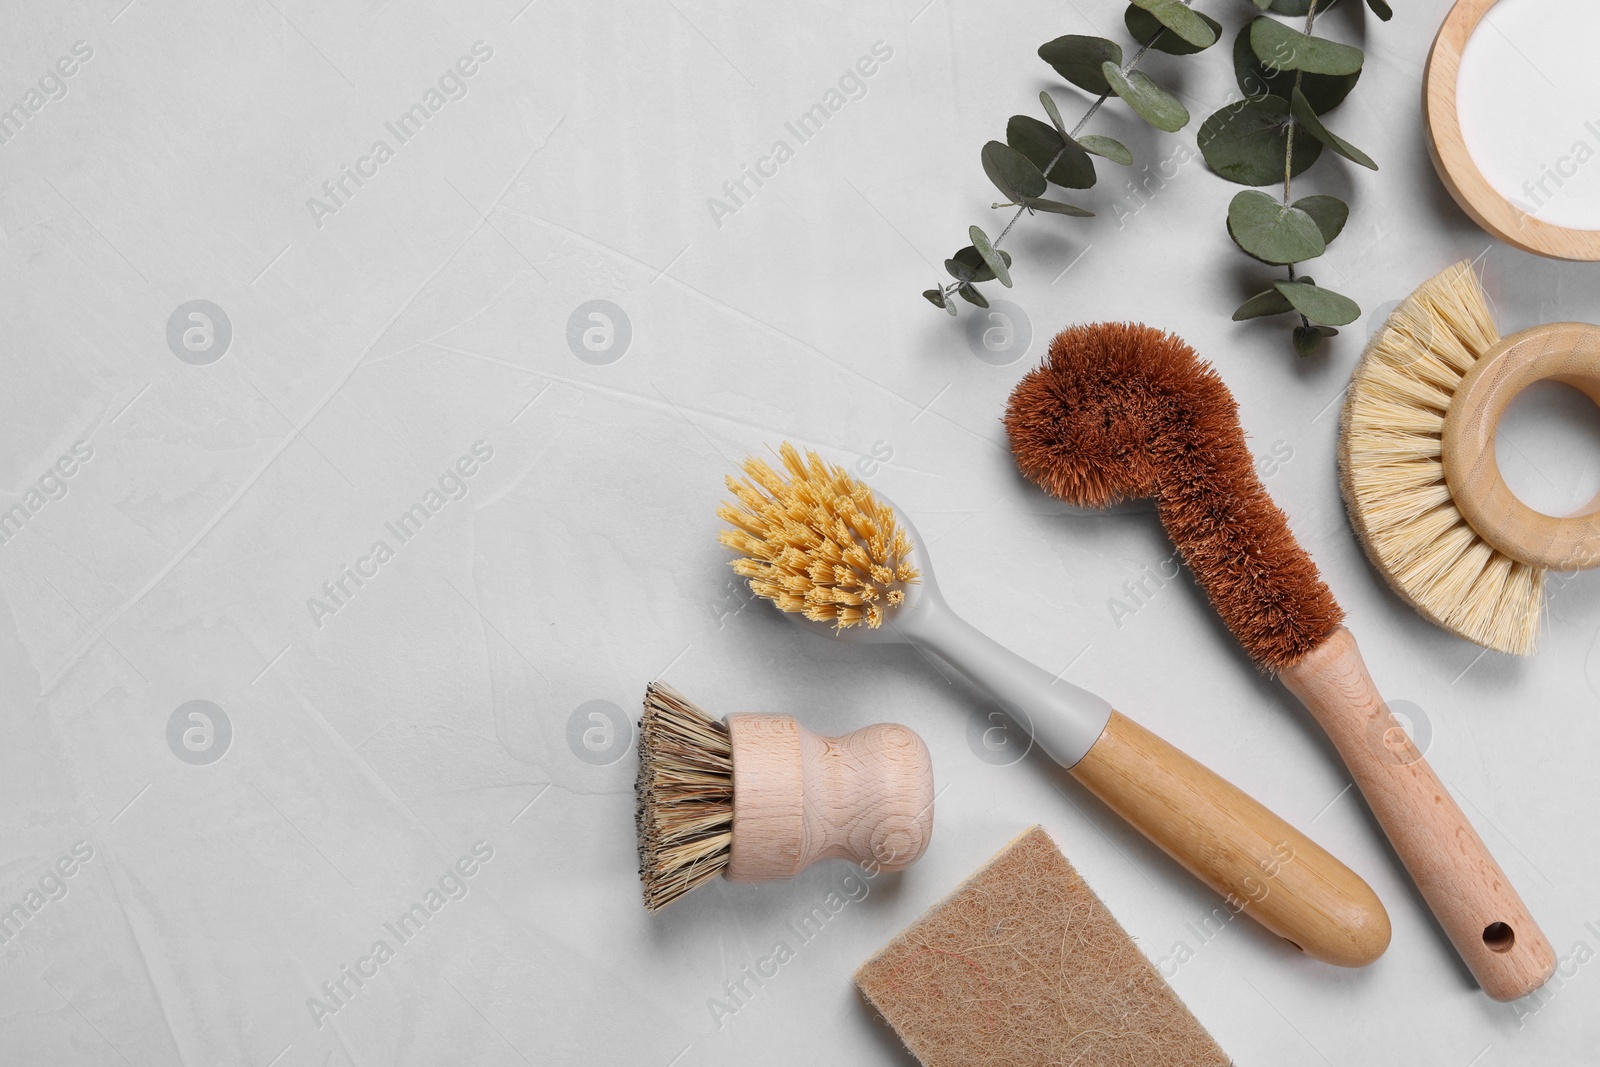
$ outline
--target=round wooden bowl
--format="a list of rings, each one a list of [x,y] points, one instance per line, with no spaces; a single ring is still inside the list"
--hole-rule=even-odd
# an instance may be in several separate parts
[[[1424,76],[1424,118],[1429,131],[1430,155],[1441,180],[1463,210],[1484,230],[1519,249],[1552,258],[1589,261],[1600,260],[1600,231],[1576,230],[1547,223],[1517,208],[1488,182],[1466,149],[1459,120],[1456,89],[1462,54],[1475,28],[1497,0],[1459,0],[1446,17],[1431,49]]]

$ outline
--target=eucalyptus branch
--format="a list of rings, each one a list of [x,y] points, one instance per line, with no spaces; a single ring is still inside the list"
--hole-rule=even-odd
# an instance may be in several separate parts
[[[1292,203],[1292,164],[1296,124],[1292,122],[1288,126],[1285,139],[1284,190],[1282,202],[1287,209]],[[1303,33],[1309,37],[1312,31],[1317,11],[1318,0],[1311,0],[1307,10]],[[1293,92],[1302,92],[1304,71],[1296,70],[1293,83]],[[1286,265],[1288,280],[1292,282],[1297,280],[1295,265],[1292,261]],[[1303,312],[1299,316],[1302,329],[1311,330],[1311,324]]]
[[[1069,137],[1075,140],[1089,121],[1113,93],[1109,89],[1096,98],[1070,132]],[[1119,68],[1125,76],[1135,70],[1142,59],[1165,31],[1164,27],[1151,36],[1128,61]],[[997,249],[1023,214],[1033,211],[1025,204],[1021,204],[997,237],[991,243],[991,247]],[[1042,172],[1047,175],[1052,171],[1072,146],[1064,143],[1049,160]],[[949,301],[966,283],[958,280],[942,287],[944,298]],[[998,203],[998,207],[1009,206]]]
[[[1358,48],[1312,35],[1317,17],[1339,0],[1311,0],[1304,8],[1303,29],[1297,31],[1262,13],[1242,30],[1235,49],[1236,77],[1249,97],[1220,109],[1201,126],[1200,148],[1210,167],[1221,176],[1247,186],[1266,186],[1281,178],[1281,200],[1254,189],[1236,194],[1228,209],[1228,232],[1236,244],[1254,259],[1285,268],[1287,278],[1245,301],[1232,315],[1236,321],[1293,312],[1299,321],[1292,333],[1294,348],[1302,356],[1313,354],[1324,339],[1358,317],[1361,309],[1353,300],[1319,285],[1296,268],[1323,254],[1347,222],[1350,207],[1336,197],[1323,194],[1295,198],[1295,176],[1316,162],[1324,150],[1375,170],[1371,157],[1330,131],[1321,116],[1341,103],[1359,78],[1364,58]],[[1392,14],[1385,0],[1367,0],[1368,7],[1386,21]],[[1280,11],[1285,0],[1252,0],[1263,11]]]
[[[1023,215],[1041,211],[1085,217],[1093,212],[1043,196],[1051,183],[1070,189],[1091,187],[1096,179],[1093,155],[1127,166],[1133,161],[1127,148],[1109,137],[1083,136],[1082,131],[1113,95],[1125,101],[1140,118],[1169,133],[1186,126],[1190,116],[1180,101],[1137,68],[1152,48],[1178,56],[1199,51],[1216,42],[1220,24],[1188,8],[1189,0],[1133,0],[1123,19],[1139,48],[1125,60],[1119,45],[1104,38],[1068,35],[1041,45],[1038,54],[1069,82],[1095,97],[1069,132],[1049,92],[1039,94],[1051,124],[1026,116],[1013,116],[1008,124],[1006,142],[987,142],[982,154],[985,172],[1007,199],[992,205],[997,209],[1015,207],[1015,211],[992,240],[976,225],[968,230],[973,243],[944,263],[953,281],[923,292],[926,299],[954,316],[956,295],[983,308],[989,305],[975,285],[995,278],[1008,287],[1010,256],[1000,248]]]
[[[1366,154],[1330,130],[1322,119],[1354,88],[1365,59],[1357,47],[1313,36],[1316,18],[1339,0],[1249,0],[1259,12],[1241,31],[1233,49],[1234,72],[1244,96],[1211,115],[1199,128],[1199,150],[1214,173],[1249,188],[1233,197],[1228,213],[1228,232],[1239,248],[1260,262],[1285,268],[1287,277],[1246,301],[1232,315],[1236,321],[1295,312],[1294,348],[1306,356],[1361,313],[1355,302],[1320,285],[1296,268],[1324,253],[1348,220],[1349,205],[1329,194],[1295,197],[1295,178],[1327,151],[1375,171],[1378,167]],[[978,225],[968,228],[972,243],[944,262],[952,280],[922,293],[934,305],[955,316],[957,296],[982,308],[989,304],[976,285],[995,279],[1009,288],[1011,256],[1001,247],[1023,215],[1042,211],[1084,217],[1093,213],[1044,195],[1052,183],[1067,189],[1087,189],[1095,183],[1096,156],[1127,166],[1134,160],[1127,148],[1111,138],[1081,133],[1114,95],[1149,125],[1173,133],[1190,122],[1186,107],[1137,67],[1151,49],[1181,57],[1216,44],[1221,24],[1190,7],[1189,0],[1131,0],[1123,19],[1139,49],[1126,60],[1118,43],[1099,37],[1066,34],[1039,47],[1040,57],[1093,101],[1069,132],[1049,92],[1039,94],[1050,124],[1028,116],[1012,116],[1003,142],[990,140],[981,150],[985,173],[1005,197],[994,208],[1016,208],[993,240]],[[1393,16],[1387,0],[1364,0],[1384,22]],[[1264,12],[1305,17],[1299,31]],[[1281,199],[1261,190],[1281,180]]]

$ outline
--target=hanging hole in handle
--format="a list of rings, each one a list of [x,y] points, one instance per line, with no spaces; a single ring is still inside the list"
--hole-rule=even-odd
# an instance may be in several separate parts
[[[1507,923],[1496,921],[1485,927],[1482,936],[1485,945],[1491,950],[1498,953],[1504,953],[1510,951],[1515,942],[1514,930]]]

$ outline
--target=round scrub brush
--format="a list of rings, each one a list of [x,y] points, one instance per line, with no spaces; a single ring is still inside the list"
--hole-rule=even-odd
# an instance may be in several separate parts
[[[892,872],[910,865],[925,851],[932,832],[934,789],[929,753],[919,736],[903,725],[875,724],[838,738],[816,736],[787,716],[738,714],[718,722],[665,684],[653,683],[647,688],[640,732],[636,819],[645,907],[657,910],[720,873],[738,883],[789,879],[818,859],[844,858]]]
[[[931,650],[995,697],[1028,738],[1143,834],[1244,912],[1316,959],[1344,966],[1366,965],[1383,953],[1390,938],[1389,918],[1372,890],[1348,868],[1258,802],[1182,752],[1111,709],[1105,701],[1020,658],[958,618],[941,597],[918,537],[905,516],[842,468],[783,444],[781,473],[755,457],[745,461],[746,480],[726,479],[738,503],[724,504],[718,514],[730,527],[720,539],[741,556],[732,564],[754,591],[817,632],[855,642],[910,643]]]
[[[1373,563],[1399,595],[1435,624],[1481,645],[1519,655],[1531,654],[1538,638],[1546,568],[1568,571],[1600,565],[1600,499],[1572,518],[1556,518],[1536,512],[1513,496],[1499,472],[1493,445],[1500,418],[1515,395],[1534,381],[1553,379],[1575,386],[1600,404],[1600,327],[1581,323],[1547,323],[1501,339],[1476,273],[1463,261],[1432,278],[1404,301],[1370,342],[1352,378],[1343,413],[1339,455],[1342,491],[1353,526]]]
[[[1553,950],[1517,893],[1445,787],[1390,714],[1370,677],[1337,603],[1257,477],[1232,394],[1218,374],[1178,337],[1139,324],[1096,324],[1069,328],[1053,339],[1045,363],[1024,377],[1010,398],[1004,423],[1019,470],[1047,491],[1076,506],[1104,507],[1123,499],[1151,497],[1169,535],[1229,629],[1258,664],[1276,673],[1322,725],[1444,930],[1485,991],[1498,1000],[1516,999],[1544,984],[1556,966]]]

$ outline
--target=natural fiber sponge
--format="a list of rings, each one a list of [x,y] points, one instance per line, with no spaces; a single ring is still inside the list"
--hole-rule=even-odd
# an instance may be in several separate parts
[[[1073,1064],[1082,1067],[1225,1067],[1231,1061],[1179,999],[1041,827],[1035,826],[1020,836],[855,972],[855,983],[925,1067],[972,1067],[976,1065]]]

